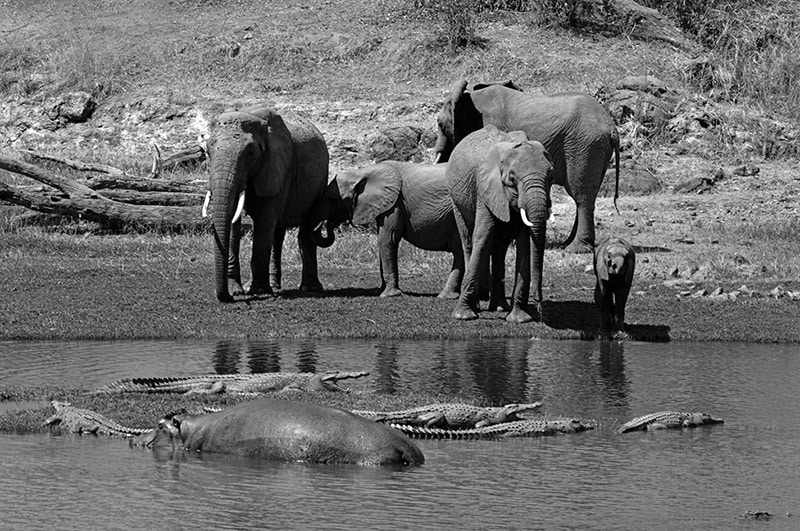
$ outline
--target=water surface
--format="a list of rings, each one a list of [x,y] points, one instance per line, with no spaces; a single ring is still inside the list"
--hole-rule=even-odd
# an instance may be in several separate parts
[[[718,343],[680,343],[666,344],[508,340],[477,341],[173,342],[0,342],[0,386],[50,385],[89,390],[122,377],[229,372],[369,370],[369,378],[346,383],[356,391],[390,393],[413,391],[457,393],[498,403],[542,400],[545,413],[596,418],[601,424],[597,430],[575,435],[501,441],[418,441],[427,459],[424,466],[406,470],[264,462],[213,455],[196,456],[129,448],[125,441],[98,437],[0,434],[0,492],[3,508],[0,527],[11,529],[101,527],[254,529],[259,528],[405,529],[409,528],[526,529],[750,529],[755,525],[787,530],[800,527],[800,414],[796,376],[800,371],[800,357],[795,346]],[[631,417],[664,409],[701,410],[725,418],[725,425],[690,430],[616,434],[614,428]],[[775,516],[767,523],[737,518],[748,510],[766,510]]]

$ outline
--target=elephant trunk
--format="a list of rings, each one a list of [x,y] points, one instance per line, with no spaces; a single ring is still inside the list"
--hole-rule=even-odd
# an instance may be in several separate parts
[[[453,143],[442,131],[439,131],[436,143],[433,149],[435,156],[434,163],[443,163],[448,162],[451,154],[454,148]]]
[[[335,239],[334,229],[335,227],[333,223],[329,220],[322,220],[312,229],[311,236],[312,241],[318,248],[328,248],[334,243]],[[324,227],[327,235],[322,235],[323,227]]]
[[[237,172],[234,164],[215,164],[212,168],[210,179],[211,185],[211,210],[212,226],[215,243],[215,279],[217,299],[222,302],[232,302],[233,298],[228,289],[228,272],[230,260],[232,223],[235,209],[241,193],[236,177]]]
[[[537,303],[542,303],[542,275],[546,236],[546,222],[549,215],[549,198],[545,186],[536,184],[528,187],[526,191],[520,198],[520,214],[533,242],[530,248],[531,283],[533,290],[533,296]]]

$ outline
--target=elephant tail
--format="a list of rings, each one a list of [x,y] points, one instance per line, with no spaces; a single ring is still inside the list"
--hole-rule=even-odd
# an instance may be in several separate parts
[[[620,139],[618,130],[614,126],[611,141],[615,157],[615,183],[614,206],[617,214],[620,215],[617,205],[617,200],[619,196],[619,186],[620,164]]]

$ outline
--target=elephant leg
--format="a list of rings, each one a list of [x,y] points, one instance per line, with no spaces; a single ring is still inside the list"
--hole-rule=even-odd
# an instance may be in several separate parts
[[[594,213],[595,207],[595,196],[581,196],[575,199],[576,207],[576,217],[570,235],[565,242],[567,252],[578,253],[587,253],[592,251],[595,239]]]
[[[629,293],[629,287],[624,288],[620,289],[615,293],[614,302],[614,326],[615,330],[625,332],[625,309]]]
[[[250,213],[254,223],[253,236],[253,249],[251,259],[252,280],[248,292],[251,295],[273,294],[269,279],[270,260],[277,224],[277,218],[281,203],[280,198],[274,197],[263,201]]]
[[[228,259],[227,277],[228,279],[228,291],[230,295],[240,295],[244,293],[242,285],[241,276],[240,259],[241,221],[231,224],[230,245]]]
[[[454,235],[449,247],[453,256],[451,270],[444,286],[441,291],[437,296],[438,298],[449,299],[456,299],[459,297],[464,270],[465,265],[463,251],[457,236]]]
[[[576,253],[583,253],[592,251],[595,241],[595,230],[594,217],[595,203],[611,153],[608,152],[608,148],[603,146],[604,140],[587,147],[584,154],[572,160],[567,159],[567,168],[568,192],[572,197],[576,205],[576,216],[570,235],[565,242],[566,251]]]
[[[606,334],[612,330],[614,318],[613,315],[613,304],[608,287],[603,281],[597,281],[594,292],[594,299],[599,312],[601,333]]]
[[[270,258],[269,279],[269,283],[271,288],[276,291],[280,291],[282,282],[282,250],[286,232],[286,228],[282,226],[276,226]]]
[[[322,292],[324,289],[318,277],[317,245],[314,244],[312,234],[313,228],[302,225],[298,231],[298,241],[299,249],[302,261],[302,274],[299,289],[306,292]]]
[[[400,208],[396,207],[386,214],[381,216],[377,219],[378,231],[378,247],[382,284],[381,297],[399,296],[403,294],[399,287],[398,256],[398,250],[403,229],[402,213]]]
[[[512,297],[512,307],[510,312],[506,317],[506,321],[512,323],[521,323],[533,321],[532,317],[529,313],[527,308],[530,292],[531,277],[530,256],[530,238],[526,230],[521,230],[517,239],[515,269],[515,279]]]
[[[507,226],[501,230],[497,230],[495,236],[491,256],[491,273],[487,278],[489,289],[489,311],[510,311],[511,307],[508,303],[505,292],[505,265],[508,247],[510,240]]]
[[[484,205],[476,214],[475,225],[472,235],[471,250],[466,266],[460,297],[456,307],[453,312],[453,317],[460,320],[472,320],[478,318],[479,288],[481,271],[487,270],[491,249],[495,222],[493,217]]]

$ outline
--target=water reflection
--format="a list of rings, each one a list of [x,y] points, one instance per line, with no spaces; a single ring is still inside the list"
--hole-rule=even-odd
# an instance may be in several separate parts
[[[628,386],[625,374],[624,349],[624,343],[617,341],[600,341],[599,346],[598,375],[606,390],[605,399],[610,406],[627,406],[627,388]]]
[[[241,349],[238,341],[228,340],[220,340],[215,344],[212,364],[216,374],[237,374],[239,371],[239,366],[241,359]]]
[[[173,376],[214,373],[223,374],[280,372],[368,371],[371,377],[348,382],[348,387],[385,394],[406,393],[459,396],[492,404],[537,401],[550,395],[550,407],[560,411],[560,397],[569,396],[592,410],[628,406],[631,387],[625,355],[626,343],[615,341],[590,341],[568,342],[529,340],[522,338],[500,339],[404,341],[399,340],[361,341],[308,339],[301,341],[227,339],[209,343],[127,342],[106,343],[0,342],[0,385],[46,385],[63,386],[75,381],[86,387],[96,388],[118,378]],[[709,373],[715,370],[706,359],[693,359],[686,362],[686,368],[697,373]],[[681,385],[702,385],[695,380]]]
[[[264,341],[252,341],[247,343],[247,365],[251,373],[281,372],[281,343],[277,340],[266,340]]]
[[[379,343],[376,347],[376,363],[375,388],[377,392],[385,394],[393,394],[397,392],[397,384],[399,376],[398,359],[398,345],[396,341],[386,341]]]
[[[319,357],[316,351],[316,341],[309,339],[300,342],[297,354],[297,372],[316,372]]]

